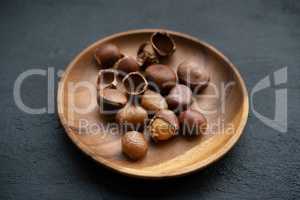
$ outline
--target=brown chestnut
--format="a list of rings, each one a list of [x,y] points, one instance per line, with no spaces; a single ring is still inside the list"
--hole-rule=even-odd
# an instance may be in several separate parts
[[[148,129],[153,140],[156,141],[162,141],[167,140],[176,135],[178,131],[179,127],[179,123],[177,117],[173,111],[169,110],[159,110],[161,111],[157,112],[153,119],[151,120],[149,124]]]
[[[204,89],[208,85],[210,78],[209,73],[203,64],[198,63],[194,61],[184,61],[178,66],[177,73],[180,82],[192,88],[192,90],[196,92],[197,93]]]
[[[196,136],[203,134],[206,131],[207,127],[207,120],[203,114],[196,110],[190,109],[187,110],[179,114],[179,120],[181,127],[183,135]]]
[[[118,72],[116,70],[112,69],[103,69],[99,71],[97,79],[97,89],[103,88],[108,86],[111,85],[117,86],[118,83],[117,78]]]
[[[130,131],[126,133],[125,133],[122,138],[122,151],[126,156],[132,160],[137,160],[141,159],[147,154],[148,146],[147,142],[144,137],[142,133],[135,131]]]
[[[176,49],[176,46],[174,41],[170,34],[166,32],[157,32],[153,33],[150,39],[152,46],[159,56],[169,56],[173,54]]]
[[[114,113],[119,109],[123,107],[127,104],[128,100],[126,94],[123,93],[119,90],[112,86],[107,86],[109,87],[105,87],[98,90],[98,104],[100,108],[100,112],[103,114],[112,114],[113,111],[115,111]]]
[[[138,105],[135,105],[131,103],[128,103],[128,104],[117,112],[116,117],[116,121],[123,126],[123,128],[130,130],[139,130],[143,128],[148,118],[148,114],[146,110],[142,107]]]
[[[159,93],[155,92],[151,90],[147,90],[143,95],[141,98],[141,105],[151,114],[160,110],[167,109],[168,107],[167,103],[164,97]]]
[[[124,86],[127,93],[131,95],[138,95],[143,93],[147,90],[148,86],[148,82],[144,76],[139,72],[130,72],[132,73],[128,73],[123,79],[122,82]]]
[[[171,88],[175,86],[177,81],[176,74],[169,66],[161,64],[155,64],[148,67],[147,68],[145,72],[146,77],[155,85],[153,86],[157,86],[160,89],[162,93],[164,93],[168,92]]]
[[[98,47],[95,52],[94,57],[98,64],[103,68],[108,68],[113,66],[122,56],[122,55],[119,49],[116,45],[109,43],[105,43]]]
[[[159,59],[156,53],[151,44],[152,43],[146,42],[142,44],[141,45],[137,52],[137,60],[139,63],[141,65],[145,67],[146,67],[153,64],[157,64],[159,63]]]
[[[124,73],[124,74],[127,73],[139,71],[140,65],[138,63],[133,57],[129,56],[124,56],[124,57],[120,59],[115,63],[114,68]]]
[[[187,107],[191,104],[192,100],[192,93],[191,89],[186,86],[181,84],[177,84],[176,86],[171,89],[169,94],[166,96],[166,100],[170,109],[175,109],[179,111],[187,109]]]

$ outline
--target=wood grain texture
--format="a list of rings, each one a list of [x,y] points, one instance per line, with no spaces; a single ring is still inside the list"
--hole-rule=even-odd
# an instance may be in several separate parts
[[[159,178],[176,176],[186,174],[205,167],[223,156],[236,143],[242,132],[247,120],[248,112],[248,97],[245,85],[238,71],[227,58],[213,47],[190,36],[180,33],[168,31],[174,39],[177,46],[177,50],[169,59],[163,60],[163,63],[171,67],[176,71],[177,66],[185,60],[195,60],[200,63],[204,64],[211,75],[211,85],[200,95],[196,96],[191,108],[201,111],[206,111],[206,115],[209,127],[204,136],[194,138],[189,140],[183,137],[178,137],[161,145],[157,145],[149,140],[150,147],[147,156],[142,160],[138,162],[128,161],[121,153],[121,149],[120,140],[123,133],[117,132],[113,134],[108,130],[98,130],[98,132],[92,133],[87,130],[83,135],[80,127],[80,120],[87,120],[88,126],[98,125],[109,126],[110,122],[100,114],[95,99],[97,98],[89,93],[88,88],[84,88],[74,91],[68,89],[69,83],[90,82],[96,87],[96,79],[98,67],[93,61],[93,54],[96,48],[103,43],[108,42],[116,44],[125,55],[135,56],[139,45],[148,40],[152,33],[160,30],[150,29],[143,29],[116,34],[101,40],[93,44],[81,52],[70,64],[67,69],[59,84],[57,100],[59,115],[68,135],[75,144],[88,155],[100,163],[121,173],[133,176],[148,178]],[[93,108],[89,113],[81,114],[73,109],[74,105],[80,106],[85,109],[90,104]],[[234,84],[226,89],[225,86],[231,82]],[[218,94],[217,98],[208,97],[208,96]],[[74,103],[70,100],[74,98]],[[75,96],[70,99],[71,95]]]
[[[103,199],[167,199],[171,200],[190,199],[216,200],[239,199],[300,199],[300,179],[299,175],[300,157],[300,126],[299,122],[300,78],[300,2],[296,0],[255,0],[247,1],[229,0],[225,1],[215,0],[189,0],[185,1],[167,0],[155,2],[135,0],[127,1],[71,0],[52,1],[44,0],[40,1],[2,0],[0,8],[1,12],[0,23],[1,34],[0,57],[1,68],[0,77],[1,110],[0,123],[0,199],[24,200],[59,199],[70,200]],[[269,74],[288,65],[288,82],[280,87],[288,89],[288,133],[281,133],[263,124],[250,110],[248,121],[243,134],[233,149],[220,160],[209,167],[187,176],[171,179],[156,181],[142,180],[120,175],[99,165],[83,153],[71,142],[61,124],[57,114],[29,115],[20,110],[14,103],[12,90],[16,77],[27,69],[38,68],[47,71],[49,67],[54,67],[56,73],[64,69],[79,52],[93,42],[117,32],[145,27],[165,28],[187,33],[212,44],[232,60],[245,80],[249,93],[257,82]],[[47,77],[32,76],[25,80],[22,89],[22,97],[25,104],[37,108],[47,105]],[[274,95],[275,88],[271,87],[256,95],[253,104],[258,111],[272,118],[275,104]],[[55,77],[56,88],[60,77]]]

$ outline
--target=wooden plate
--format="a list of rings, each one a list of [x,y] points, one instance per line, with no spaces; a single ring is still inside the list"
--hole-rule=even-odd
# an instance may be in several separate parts
[[[148,154],[143,160],[136,162],[129,161],[121,154],[120,134],[117,130],[111,127],[107,129],[111,122],[99,114],[96,98],[95,89],[96,79],[99,68],[92,57],[96,47],[105,42],[111,42],[119,46],[122,52],[135,57],[139,45],[143,42],[147,41],[152,33],[160,30],[147,29],[125,32],[113,35],[96,42],[84,50],[70,63],[59,83],[58,96],[57,98],[59,117],[68,135],[75,144],[84,152],[98,162],[123,174],[151,179],[183,175],[205,167],[220,158],[233,147],[241,135],[247,120],[248,112],[248,95],[244,82],[236,68],[223,54],[210,45],[185,34],[169,31],[176,43],[178,49],[171,57],[163,62],[176,69],[179,63],[186,59],[195,59],[199,62],[204,62],[211,75],[211,85],[200,95],[196,97],[192,106],[203,111],[208,119],[209,129],[203,137],[187,138],[179,136],[165,143],[157,145],[150,141]],[[87,107],[89,112],[81,112]]]

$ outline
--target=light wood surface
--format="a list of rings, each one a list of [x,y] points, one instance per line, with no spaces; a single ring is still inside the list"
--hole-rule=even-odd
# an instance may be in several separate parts
[[[93,54],[97,46],[105,42],[111,42],[119,46],[122,52],[128,55],[135,56],[139,45],[148,40],[153,32],[158,31],[157,29],[142,29],[116,34],[98,41],[91,45],[80,53],[69,65],[59,83],[57,100],[59,116],[62,123],[70,139],[85,153],[101,164],[126,175],[153,179],[183,175],[205,167],[222,157],[225,153],[229,151],[238,140],[242,133],[247,120],[249,107],[247,91],[244,82],[235,66],[220,52],[210,45],[195,38],[185,34],[169,31],[176,43],[177,48],[174,54],[169,59],[165,59],[162,63],[167,64],[176,70],[178,64],[187,59],[194,59],[205,64],[211,76],[211,81],[217,88],[209,86],[201,95],[194,97],[194,102],[192,107],[196,109],[215,111],[215,112],[205,114],[208,120],[208,125],[212,127],[201,137],[186,138],[181,136],[178,136],[167,142],[160,144],[156,144],[149,140],[149,148],[147,156],[142,160],[135,162],[129,161],[121,154],[121,134],[114,129],[92,131],[84,129],[80,129],[79,125],[80,119],[84,119],[89,124],[88,129],[93,130],[95,124],[102,125],[105,127],[109,126],[111,119],[104,118],[99,113],[95,94],[91,93],[84,87],[78,88],[72,92],[68,88],[69,84],[85,81],[96,88],[96,79],[99,68],[93,60]],[[208,97],[209,94],[215,95],[215,89],[222,94],[221,83],[229,83],[231,82],[235,83],[226,90],[224,99]],[[74,111],[72,107],[74,104],[81,109],[91,104],[91,110],[87,113],[82,113]],[[225,112],[221,111],[225,108]]]

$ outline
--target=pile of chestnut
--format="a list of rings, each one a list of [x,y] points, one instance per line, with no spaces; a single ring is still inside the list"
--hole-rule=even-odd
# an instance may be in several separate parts
[[[195,62],[185,60],[177,68],[177,73],[169,66],[160,63],[162,59],[172,56],[176,49],[175,41],[167,32],[156,32],[151,35],[150,40],[140,45],[138,49],[136,58],[122,54],[117,46],[111,43],[105,43],[100,45],[96,50],[94,56],[96,61],[101,68],[98,75],[97,86],[97,98],[101,114],[106,115],[112,115],[117,123],[123,127],[124,133],[122,137],[122,151],[126,156],[132,160],[137,160],[142,158],[147,154],[148,146],[144,133],[146,133],[152,138],[154,142],[159,142],[168,140],[180,133],[187,136],[200,135],[207,130],[207,121],[205,116],[198,111],[190,108],[193,98],[193,93],[198,93],[203,90],[207,86],[210,79],[209,74],[204,67]]]

